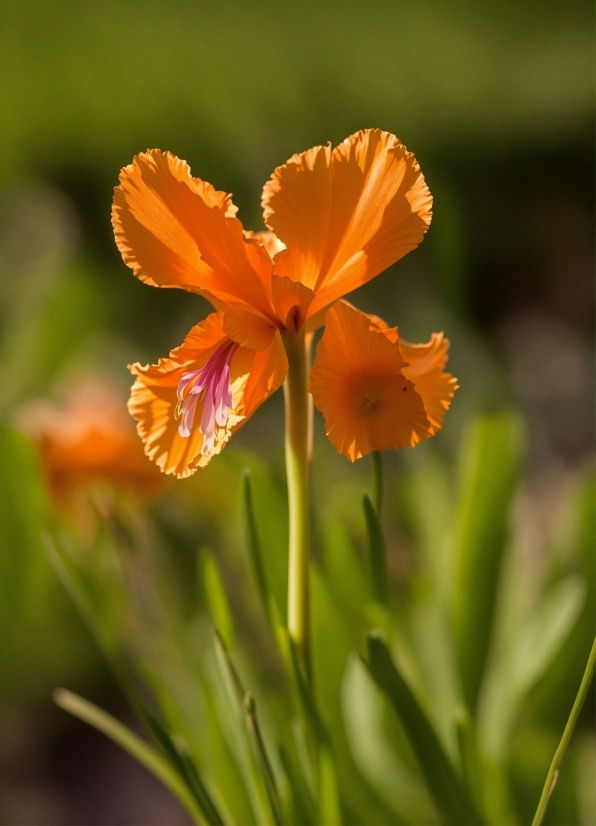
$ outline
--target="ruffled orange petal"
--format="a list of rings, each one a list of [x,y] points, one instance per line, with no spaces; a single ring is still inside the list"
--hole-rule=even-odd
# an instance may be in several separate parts
[[[442,333],[433,333],[429,342],[425,344],[411,344],[400,339],[397,328],[390,328],[383,319],[375,315],[367,314],[368,318],[377,329],[383,332],[390,342],[398,344],[404,361],[403,374],[415,384],[417,392],[421,395],[430,424],[430,435],[434,435],[442,426],[444,416],[458,387],[457,380],[450,374],[442,371],[448,359],[449,340]]]
[[[171,352],[169,358],[160,360],[158,364],[144,367],[138,364],[128,367],[136,377],[129,401],[129,412],[138,421],[137,429],[144,443],[146,454],[166,473],[182,478],[191,475],[197,467],[205,467],[212,457],[220,452],[231,437],[264,400],[282,384],[287,370],[287,362],[278,333],[267,349],[259,352],[239,346],[235,351],[230,366],[230,385],[234,406],[228,413],[226,426],[216,426],[214,443],[206,456],[201,453],[204,437],[199,427],[204,402],[199,402],[189,436],[182,436],[179,431],[180,420],[177,415],[178,397],[177,390],[183,375],[205,366],[208,360],[222,344],[230,341],[224,328],[224,313],[214,313],[192,329],[181,346]]]
[[[316,407],[324,414],[327,434],[338,451],[353,461],[371,452],[412,446],[429,436],[429,423],[421,396],[403,373],[403,361],[398,345],[393,343],[362,313],[344,302],[339,302],[327,311],[325,331],[318,346],[310,377],[309,388]]]
[[[125,261],[140,279],[154,286],[178,287],[205,295],[217,306],[225,305],[237,309],[249,308],[271,315],[269,297],[272,262],[263,245],[255,238],[247,237],[235,216],[236,210],[229,195],[217,191],[209,184],[192,176],[188,164],[170,153],[150,150],[135,157],[132,164],[121,170],[120,185],[115,188],[112,217],[117,245]]]
[[[262,231],[254,232],[250,230],[244,230],[245,237],[255,239],[261,243],[269,255],[272,260],[277,254],[285,249],[285,245],[280,240],[272,231]]]
[[[403,369],[403,373],[410,381],[414,382],[417,392],[421,395],[430,424],[430,435],[434,435],[442,426],[444,416],[458,387],[457,380],[450,374],[442,371],[448,359],[449,340],[445,338],[443,333],[434,333],[427,344],[412,345],[400,339],[399,345],[403,358],[408,364]]]
[[[288,247],[290,253],[280,264],[279,273],[297,279],[319,294],[309,309],[312,314],[374,277],[419,245],[430,223],[432,199],[415,158],[394,135],[376,129],[358,132],[336,147],[317,147],[293,156],[286,164],[278,168],[264,187],[263,200],[265,222]]]

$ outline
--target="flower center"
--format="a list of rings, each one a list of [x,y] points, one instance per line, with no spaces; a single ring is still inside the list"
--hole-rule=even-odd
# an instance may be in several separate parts
[[[376,413],[381,405],[381,400],[378,394],[370,391],[365,391],[360,394],[358,402],[360,411],[363,415],[368,416]]]
[[[239,345],[228,340],[214,351],[204,366],[196,370],[183,374],[177,389],[178,402],[176,410],[177,417],[181,417],[178,433],[183,437],[190,436],[194,421],[196,409],[199,402],[204,402],[199,429],[204,436],[201,451],[201,455],[209,455],[215,442],[216,426],[225,427],[231,410],[235,407],[231,390],[230,367],[233,356]]]

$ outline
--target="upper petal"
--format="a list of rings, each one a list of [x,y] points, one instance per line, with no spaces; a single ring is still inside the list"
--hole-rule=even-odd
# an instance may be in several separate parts
[[[286,259],[284,275],[297,278],[319,294],[310,309],[313,313],[372,278],[418,245],[430,224],[432,199],[416,160],[394,135],[377,129],[357,132],[333,150],[330,146],[314,148],[294,156],[284,165],[276,169],[262,191],[265,222],[287,246],[294,261]]]
[[[203,435],[199,427],[203,403],[198,403],[194,419],[195,423],[188,437],[181,436],[179,430],[180,419],[175,415],[178,402],[177,388],[184,374],[204,366],[216,349],[229,339],[224,328],[224,313],[214,313],[192,329],[181,346],[172,351],[169,358],[160,360],[158,364],[144,367],[137,364],[130,367],[136,379],[131,391],[128,410],[138,423],[137,429],[145,445],[145,452],[165,472],[182,478],[191,475],[197,467],[205,467],[214,455],[220,452],[233,434],[265,399],[279,387],[285,377],[287,363],[278,333],[267,349],[256,351],[241,347],[236,350],[230,366],[230,383],[234,407],[229,413],[225,427],[216,426],[214,444],[207,456],[202,455]]]
[[[246,237],[255,239],[261,243],[269,255],[273,260],[276,254],[285,249],[285,245],[280,240],[272,231],[259,231],[255,232],[250,230],[243,230]]]
[[[393,343],[362,313],[344,302],[339,302],[327,311],[325,330],[319,343],[310,377],[309,388],[316,407],[324,413],[327,435],[338,451],[353,461],[370,452],[415,445],[429,436],[429,424],[421,396],[403,373],[404,362],[397,343]]]
[[[112,216],[117,245],[125,261],[140,279],[155,286],[178,287],[204,294],[214,302],[238,308],[247,306],[261,312],[269,312],[268,294],[272,263],[263,245],[257,239],[245,237],[230,197],[202,180],[192,177],[187,163],[168,152],[150,150],[135,157],[132,164],[121,170],[119,186],[115,188]]]

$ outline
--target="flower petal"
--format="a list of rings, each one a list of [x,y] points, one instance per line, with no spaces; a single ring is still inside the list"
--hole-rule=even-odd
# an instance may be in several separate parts
[[[421,397],[402,371],[404,363],[397,343],[393,343],[362,313],[344,302],[339,302],[327,311],[325,331],[318,346],[310,377],[309,388],[316,406],[325,416],[327,435],[338,451],[353,461],[375,450],[398,449],[416,444],[429,436],[429,424]]]
[[[236,210],[229,196],[214,189],[210,184],[191,176],[189,165],[170,153],[150,150],[135,157],[132,164],[122,169],[119,186],[115,188],[112,219],[117,245],[125,261],[140,279],[154,286],[178,287],[205,295],[217,306],[225,305],[240,309],[251,307],[260,312],[270,313],[269,291],[272,262],[263,245],[257,239],[245,237],[240,222],[234,217]]]
[[[294,157],[276,170],[263,189],[263,202],[265,222],[286,245],[290,252],[278,272],[297,279],[319,294],[309,310],[312,314],[374,277],[419,245],[430,223],[432,199],[414,155],[408,152],[395,136],[377,129],[360,131],[336,147],[316,147]]]
[[[269,231],[262,231],[254,232],[250,230],[244,230],[245,237],[255,239],[261,243],[273,261],[278,252],[285,250],[285,246],[273,232]]]
[[[303,284],[288,277],[281,277],[274,273],[272,277],[272,290],[273,304],[278,318],[285,329],[297,330],[305,323],[310,305],[315,297],[314,292]]]
[[[442,372],[448,358],[449,341],[445,338],[443,333],[433,333],[430,341],[426,344],[413,345],[400,340],[399,345],[403,358],[408,364],[403,369],[403,373],[410,381],[414,382],[417,392],[421,395],[430,425],[430,435],[434,435],[442,426],[444,416],[458,387],[457,381],[450,373]]]
[[[235,350],[230,366],[230,385],[234,408],[227,411],[226,425],[221,427],[215,417],[219,415],[217,410],[211,411],[209,417],[215,425],[213,444],[206,455],[202,454],[204,435],[199,427],[204,411],[204,401],[199,399],[192,417],[194,423],[188,437],[181,436],[179,430],[180,421],[176,414],[178,403],[177,388],[184,375],[203,367],[216,350],[229,339],[224,328],[224,313],[214,313],[192,329],[181,346],[172,351],[169,358],[160,360],[158,364],[148,366],[132,365],[128,368],[137,377],[131,391],[128,410],[138,423],[137,429],[145,445],[145,452],[166,473],[182,478],[191,475],[197,467],[205,467],[212,457],[221,451],[233,433],[241,426],[260,404],[280,386],[287,370],[287,364],[278,333],[267,350],[257,351],[239,347]]]
[[[283,384],[288,370],[288,361],[279,332],[277,332],[268,348],[255,353],[244,392],[243,402],[244,406],[244,414],[246,418],[252,415],[259,406]]]
[[[225,313],[224,328],[227,334],[232,340],[249,349],[262,350],[270,346],[277,329],[271,322],[259,315],[253,313],[229,311]]]

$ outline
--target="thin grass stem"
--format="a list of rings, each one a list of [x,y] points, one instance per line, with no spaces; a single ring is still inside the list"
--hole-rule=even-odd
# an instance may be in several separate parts
[[[549,800],[555,787],[558,777],[560,764],[573,732],[588,691],[595,668],[596,662],[596,640],[595,638],[581,684],[562,736],[550,766],[544,785],[541,796],[533,821],[531,826],[540,826],[544,818]]]
[[[373,499],[377,515],[380,520],[382,508],[384,488],[383,465],[382,453],[378,451],[373,451],[372,456],[374,480],[373,485],[374,498]]]

